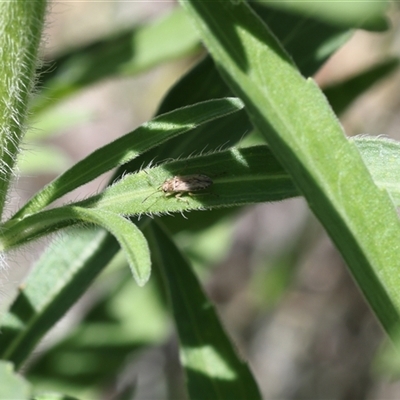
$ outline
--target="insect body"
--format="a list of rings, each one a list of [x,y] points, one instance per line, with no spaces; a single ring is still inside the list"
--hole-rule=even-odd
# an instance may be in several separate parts
[[[183,194],[187,194],[191,195],[193,191],[194,192],[206,189],[212,185],[213,183],[212,179],[205,175],[201,174],[194,174],[190,175],[179,175],[169,179],[164,182],[161,187],[162,191],[168,195],[173,195],[179,198]]]

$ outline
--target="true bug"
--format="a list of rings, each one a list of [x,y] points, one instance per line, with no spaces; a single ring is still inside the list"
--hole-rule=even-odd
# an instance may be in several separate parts
[[[192,192],[194,192],[206,189],[211,186],[213,182],[211,178],[205,175],[201,174],[193,174],[189,175],[178,175],[166,180],[161,186],[160,189],[168,196],[172,195],[179,198],[184,194],[192,195]],[[147,200],[148,196],[143,202]]]
[[[175,197],[179,197],[183,194],[187,194],[191,195],[193,191],[194,192],[206,189],[212,185],[213,183],[212,179],[205,175],[201,174],[193,174],[191,175],[179,175],[172,178],[168,179],[162,184],[161,189],[168,195],[175,195]]]

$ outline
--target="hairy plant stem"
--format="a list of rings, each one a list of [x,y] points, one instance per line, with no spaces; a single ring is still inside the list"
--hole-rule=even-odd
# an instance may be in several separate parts
[[[21,1],[17,0],[0,1],[0,158],[0,215],[3,215],[6,198],[20,146],[25,131],[24,123],[27,112],[29,97],[33,87],[35,71],[38,58],[38,52],[46,7],[46,0]]]

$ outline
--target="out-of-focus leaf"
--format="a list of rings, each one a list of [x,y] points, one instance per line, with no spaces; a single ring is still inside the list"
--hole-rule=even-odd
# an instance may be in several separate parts
[[[62,150],[52,146],[42,144],[39,149],[26,150],[20,155],[17,166],[21,175],[42,174],[55,174],[60,173],[66,169],[71,163],[69,159]]]
[[[80,400],[75,397],[59,393],[55,393],[51,392],[52,393],[44,393],[38,394],[33,397],[33,400]]]
[[[330,56],[347,42],[353,34],[353,30],[333,24],[329,23],[317,18],[317,16],[297,13],[291,8],[270,7],[266,7],[261,3],[253,2],[249,5],[268,26],[280,41],[303,75],[307,77],[313,75]]]
[[[177,8],[168,15],[150,24],[137,27],[129,31],[116,34],[78,50],[74,49],[69,53],[55,59],[51,67],[46,66],[41,73],[42,80],[39,85],[44,89],[34,100],[31,111],[34,115],[46,109],[66,97],[76,93],[87,85],[92,84],[110,76],[133,75],[169,60],[191,54],[200,48],[198,36],[192,27],[185,14],[181,9]]]
[[[358,97],[364,93],[374,85],[378,81],[386,77],[397,68],[400,60],[394,59],[375,66],[367,70],[362,72],[357,75],[335,85],[324,88],[324,92],[328,99],[328,100],[336,114],[340,114]]]
[[[54,108],[45,113],[41,113],[38,119],[32,120],[29,125],[28,130],[24,138],[26,142],[42,139],[50,136],[54,136],[55,132],[62,130],[69,129],[79,124],[89,121],[92,117],[92,113],[84,109],[72,109]]]
[[[261,0],[257,0],[259,4],[297,12],[303,15],[318,18],[324,21],[341,26],[367,29],[375,31],[381,31],[387,29],[388,25],[385,15],[389,2],[385,0],[376,1],[362,0],[357,1],[349,0],[313,1],[294,0],[288,1]]]
[[[14,371],[13,364],[9,362],[0,361],[0,399],[9,400],[29,400],[30,398],[31,388],[29,383],[25,379],[18,375]]]

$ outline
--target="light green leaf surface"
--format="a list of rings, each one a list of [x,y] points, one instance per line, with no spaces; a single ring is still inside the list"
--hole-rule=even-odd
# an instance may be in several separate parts
[[[174,137],[195,128],[199,125],[239,110],[243,107],[239,99],[229,98],[209,101],[182,108],[157,117],[111,143],[95,151],[61,175],[36,194],[31,200],[14,215],[15,219],[39,210],[45,207],[58,198],[115,167],[126,163],[153,147],[157,146]]]
[[[203,291],[189,264],[166,233],[157,224],[153,224],[145,231],[151,246],[155,264],[161,269],[168,291],[180,342],[180,354],[187,378],[187,383],[190,399],[194,400],[213,399],[261,399],[260,393],[248,367],[237,355],[219,320],[212,304]]]
[[[289,176],[271,154],[267,146],[257,146],[241,149],[235,148],[222,152],[172,162],[134,174],[127,175],[115,184],[99,194],[76,204],[82,207],[90,207],[128,215],[155,214],[174,212],[181,212],[189,210],[232,206],[259,202],[279,200],[291,197],[298,193]],[[165,181],[175,176],[186,176],[193,174],[203,174],[210,178],[213,182],[209,188],[191,193],[184,193],[179,197],[175,196],[179,193],[164,193],[161,186]]]
[[[22,377],[16,374],[13,369],[13,364],[9,362],[0,361],[0,399],[5,400],[29,400],[31,391],[29,383]]]
[[[350,139],[357,147],[377,186],[387,191],[390,195],[394,203],[398,207],[400,207],[400,142],[388,138],[378,137],[359,136]]]
[[[188,0],[180,3],[191,14],[204,42],[214,57],[222,74],[233,90],[244,102],[254,124],[265,137],[275,155],[292,177],[296,185],[308,201],[309,206],[320,220],[343,256],[360,287],[388,333],[393,336],[400,326],[400,281],[398,272],[400,267],[400,226],[396,212],[387,193],[377,188],[354,145],[348,142],[336,118],[319,89],[312,80],[304,80],[267,28],[251,11],[246,4],[221,1],[207,2]]]

